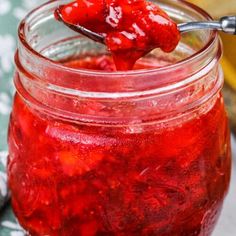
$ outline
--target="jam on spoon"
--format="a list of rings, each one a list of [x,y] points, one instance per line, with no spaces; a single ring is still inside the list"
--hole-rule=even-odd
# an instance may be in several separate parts
[[[137,60],[156,48],[160,48],[166,52],[170,52],[175,49],[180,39],[180,34],[177,26],[175,22],[171,20],[169,16],[162,10],[158,6],[144,0],[78,0],[69,4],[60,6],[56,11],[57,19],[58,17],[58,10],[63,21],[74,25],[78,24],[94,32],[102,34],[105,38],[105,42],[113,57],[117,70],[127,70],[132,69]]]

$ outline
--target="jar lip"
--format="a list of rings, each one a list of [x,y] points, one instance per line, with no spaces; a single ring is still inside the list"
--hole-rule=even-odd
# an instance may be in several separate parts
[[[18,36],[21,43],[25,48],[37,58],[46,62],[52,66],[59,69],[69,72],[91,75],[102,76],[120,76],[125,74],[128,75],[136,75],[145,74],[160,73],[179,68],[184,66],[188,63],[192,61],[196,61],[205,53],[212,47],[217,39],[217,30],[212,30],[209,35],[209,39],[205,45],[199,50],[190,56],[173,64],[167,65],[162,67],[149,69],[143,69],[124,71],[118,71],[108,72],[99,70],[83,69],[77,69],[66,66],[61,63],[52,60],[44,56],[35,50],[30,45],[25,38],[24,29],[26,22],[27,18],[29,18],[32,14],[36,12],[45,6],[52,3],[58,2],[58,0],[52,0],[52,1],[44,3],[27,14],[23,20],[20,23],[18,30]],[[211,20],[213,19],[206,11],[199,7],[185,0],[181,0],[181,4],[183,4],[191,8],[202,15],[206,20]],[[180,2],[180,0],[173,0],[176,2]]]

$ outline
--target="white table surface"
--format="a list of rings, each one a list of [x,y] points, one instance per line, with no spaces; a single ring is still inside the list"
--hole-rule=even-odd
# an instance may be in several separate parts
[[[225,202],[224,205],[223,211],[221,215],[220,219],[214,232],[212,236],[236,236],[236,141],[235,137],[232,137],[232,147],[233,169],[232,173],[230,190]]]

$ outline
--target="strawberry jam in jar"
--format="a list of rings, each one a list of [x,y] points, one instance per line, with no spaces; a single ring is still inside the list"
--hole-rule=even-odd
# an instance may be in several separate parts
[[[19,222],[28,235],[36,236],[209,236],[212,232],[219,216],[229,185],[231,164],[228,122],[221,93],[223,76],[219,61],[222,52],[220,41],[215,31],[198,31],[182,35],[180,43],[173,53],[165,53],[157,48],[137,61],[133,69],[129,71],[116,71],[110,54],[103,45],[94,42],[66,28],[54,19],[53,13],[58,5],[70,1],[51,1],[30,13],[19,26],[19,45],[15,56],[16,70],[14,80],[17,91],[14,100],[9,129],[8,181],[12,194],[12,206]],[[204,11],[183,1],[161,0],[157,2],[175,22],[180,22],[211,19]]]

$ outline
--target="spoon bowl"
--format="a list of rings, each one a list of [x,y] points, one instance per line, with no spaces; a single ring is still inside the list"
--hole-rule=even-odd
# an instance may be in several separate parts
[[[178,24],[178,29],[181,34],[184,33],[191,31],[208,29],[221,31],[225,33],[236,35],[236,16],[225,16],[216,21],[201,21],[182,23]],[[77,32],[99,43],[105,44],[105,34],[99,33],[94,32],[82,26],[69,23],[65,21],[64,20],[59,8],[57,8],[55,12],[57,19],[69,28],[76,32]]]

